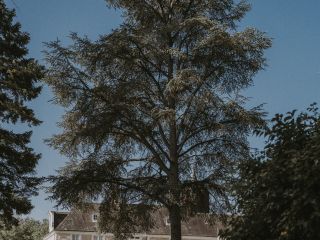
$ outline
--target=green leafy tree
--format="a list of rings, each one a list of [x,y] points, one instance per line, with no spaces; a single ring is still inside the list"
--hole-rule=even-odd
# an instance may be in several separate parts
[[[111,231],[118,237],[125,237],[126,233],[139,232],[139,226],[145,230],[152,225],[149,212],[161,205],[168,210],[171,224],[171,240],[181,240],[181,220],[197,213],[196,201],[198,196],[210,192],[210,213],[222,214],[229,204],[225,185],[238,161],[248,154],[246,135],[256,126],[263,123],[259,108],[247,110],[242,106],[247,100],[238,93],[252,84],[252,78],[264,65],[263,51],[272,43],[264,34],[253,28],[237,31],[236,25],[250,7],[244,2],[237,3],[231,0],[147,0],[109,0],[107,5],[122,10],[124,20],[120,27],[94,41],[71,34],[72,45],[65,47],[58,41],[49,43],[47,53],[48,68],[47,83],[53,88],[56,103],[66,107],[67,111],[60,125],[64,132],[50,139],[50,144],[72,159],[57,177],[53,177],[52,197],[60,204],[71,206],[91,200],[102,200],[100,226],[103,231]],[[140,208],[132,207],[133,203],[140,203]]]
[[[309,240],[320,239],[320,233],[318,228],[320,225],[320,166],[319,162],[320,156],[320,114],[318,113],[316,105],[312,105],[307,111],[296,115],[295,111],[285,114],[287,115],[277,114],[273,120],[273,126],[259,133],[268,137],[268,142],[262,155],[248,161],[244,162],[241,168],[241,180],[236,187],[239,206],[240,215],[232,220],[228,229],[225,233],[225,239],[230,240]]]
[[[18,123],[26,123],[30,126],[37,125],[41,122],[36,119],[32,110],[26,106],[26,102],[36,98],[41,91],[41,87],[37,86],[37,82],[42,76],[42,68],[32,59],[26,57],[28,52],[26,46],[29,41],[29,36],[20,30],[20,24],[12,22],[16,12],[7,8],[2,0],[0,0],[0,228],[4,226],[8,226],[17,222],[16,215],[29,213],[32,208],[29,197],[36,194],[37,186],[40,180],[34,176],[34,171],[40,155],[34,153],[28,145],[30,141],[31,131],[20,133],[16,133],[12,130],[14,125]]]
[[[20,221],[18,225],[13,227],[9,230],[0,230],[0,240],[43,240],[43,238],[48,232],[48,220],[38,221],[31,219],[25,219]]]

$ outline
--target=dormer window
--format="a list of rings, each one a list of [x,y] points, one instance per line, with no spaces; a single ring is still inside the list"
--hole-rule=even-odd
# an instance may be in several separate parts
[[[92,222],[97,222],[98,220],[98,214],[93,214],[92,217]]]
[[[167,226],[170,225],[170,218],[168,217],[165,218],[165,223]]]

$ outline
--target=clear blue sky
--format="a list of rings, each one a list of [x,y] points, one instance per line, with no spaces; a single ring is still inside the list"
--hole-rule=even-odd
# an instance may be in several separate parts
[[[252,98],[249,105],[253,106],[263,103],[270,117],[277,112],[286,112],[293,109],[304,109],[312,102],[320,102],[320,96],[319,92],[320,86],[320,29],[319,25],[320,19],[320,0],[303,1],[299,0],[251,0],[252,9],[242,22],[240,26],[252,26],[266,32],[273,40],[273,47],[266,52],[269,66],[255,77],[254,86],[245,91],[245,96]],[[22,23],[23,30],[30,33],[31,39],[29,47],[31,56],[42,61],[43,42],[47,42],[58,38],[67,44],[69,32],[76,32],[88,36],[93,40],[97,38],[99,34],[107,33],[121,22],[120,14],[111,9],[106,8],[104,0],[5,0],[8,6],[17,10],[17,20]],[[56,125],[63,113],[62,109],[48,102],[53,97],[46,87],[41,96],[31,104],[37,115],[44,122],[41,126],[34,129],[31,146],[38,152],[43,155],[37,169],[39,175],[44,176],[55,173],[55,169],[64,165],[65,159],[56,152],[44,144],[43,140],[58,132]],[[48,211],[52,209],[53,203],[44,200],[46,196],[42,191],[39,197],[33,198],[34,209],[30,216],[39,219],[46,218]],[[253,147],[261,144],[252,141]]]

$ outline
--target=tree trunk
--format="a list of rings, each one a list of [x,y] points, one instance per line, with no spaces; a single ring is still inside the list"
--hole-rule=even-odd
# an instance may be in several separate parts
[[[171,240],[181,240],[181,217],[180,210],[179,206],[173,206],[173,207],[169,209],[169,214],[171,233]]]
[[[169,214],[171,234],[171,240],[181,240],[181,216],[179,204],[180,199],[179,178],[179,168],[177,148],[176,110],[176,105],[174,96],[169,96],[169,108],[174,111],[174,115],[171,119],[169,123],[170,132],[169,141],[170,145],[169,149],[170,163],[170,174],[169,178],[170,192],[172,199],[173,204],[169,208]],[[173,79],[174,75],[174,61],[170,54],[168,56],[168,82]],[[168,47],[170,50],[173,46],[173,40],[171,34],[172,33],[168,33]]]

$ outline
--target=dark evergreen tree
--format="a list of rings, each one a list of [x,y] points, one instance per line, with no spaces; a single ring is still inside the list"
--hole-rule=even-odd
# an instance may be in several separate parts
[[[26,102],[36,98],[42,89],[36,82],[42,77],[43,71],[42,67],[38,65],[36,61],[26,57],[28,51],[26,47],[29,41],[29,37],[27,33],[21,32],[21,28],[20,24],[14,22],[15,11],[6,8],[4,1],[0,0],[0,227],[7,226],[17,223],[16,215],[29,213],[32,208],[30,201],[30,197],[36,194],[37,186],[40,180],[35,177],[35,168],[40,155],[35,153],[28,145],[30,141],[31,131],[20,133],[13,132],[13,125],[20,123],[25,123],[30,126],[39,124],[40,122],[34,115],[33,111],[26,106]]]
[[[181,240],[181,220],[197,212],[197,196],[209,191],[210,213],[222,214],[228,205],[226,183],[238,161],[248,155],[247,135],[253,127],[262,123],[258,109],[247,110],[243,107],[245,100],[239,92],[252,84],[252,78],[264,65],[263,52],[271,44],[269,39],[256,29],[249,28],[238,32],[236,25],[249,8],[248,4],[231,0],[111,0],[106,4],[122,10],[124,19],[123,24],[109,34],[100,37],[97,42],[72,34],[73,45],[64,48],[59,42],[48,43],[47,61],[49,65],[47,82],[54,89],[56,102],[66,107],[67,112],[61,123],[64,132],[52,138],[51,144],[71,159],[70,163],[53,178],[53,197],[59,204],[74,205],[90,199],[102,199],[100,225],[103,231],[112,231],[118,238],[137,231],[137,226],[151,227],[150,210],[162,206],[168,209],[171,226],[171,240]],[[140,208],[132,207],[132,203],[140,203]]]
[[[252,160],[244,161],[241,165],[241,177],[235,188],[237,195],[239,214],[232,219],[228,228],[224,234],[225,239],[230,240],[311,240],[320,239],[320,167],[320,115],[316,105],[312,105],[308,112],[304,112],[297,115],[295,110],[284,115],[278,114],[274,117],[272,127],[259,132],[268,138],[268,142],[262,154]]]

